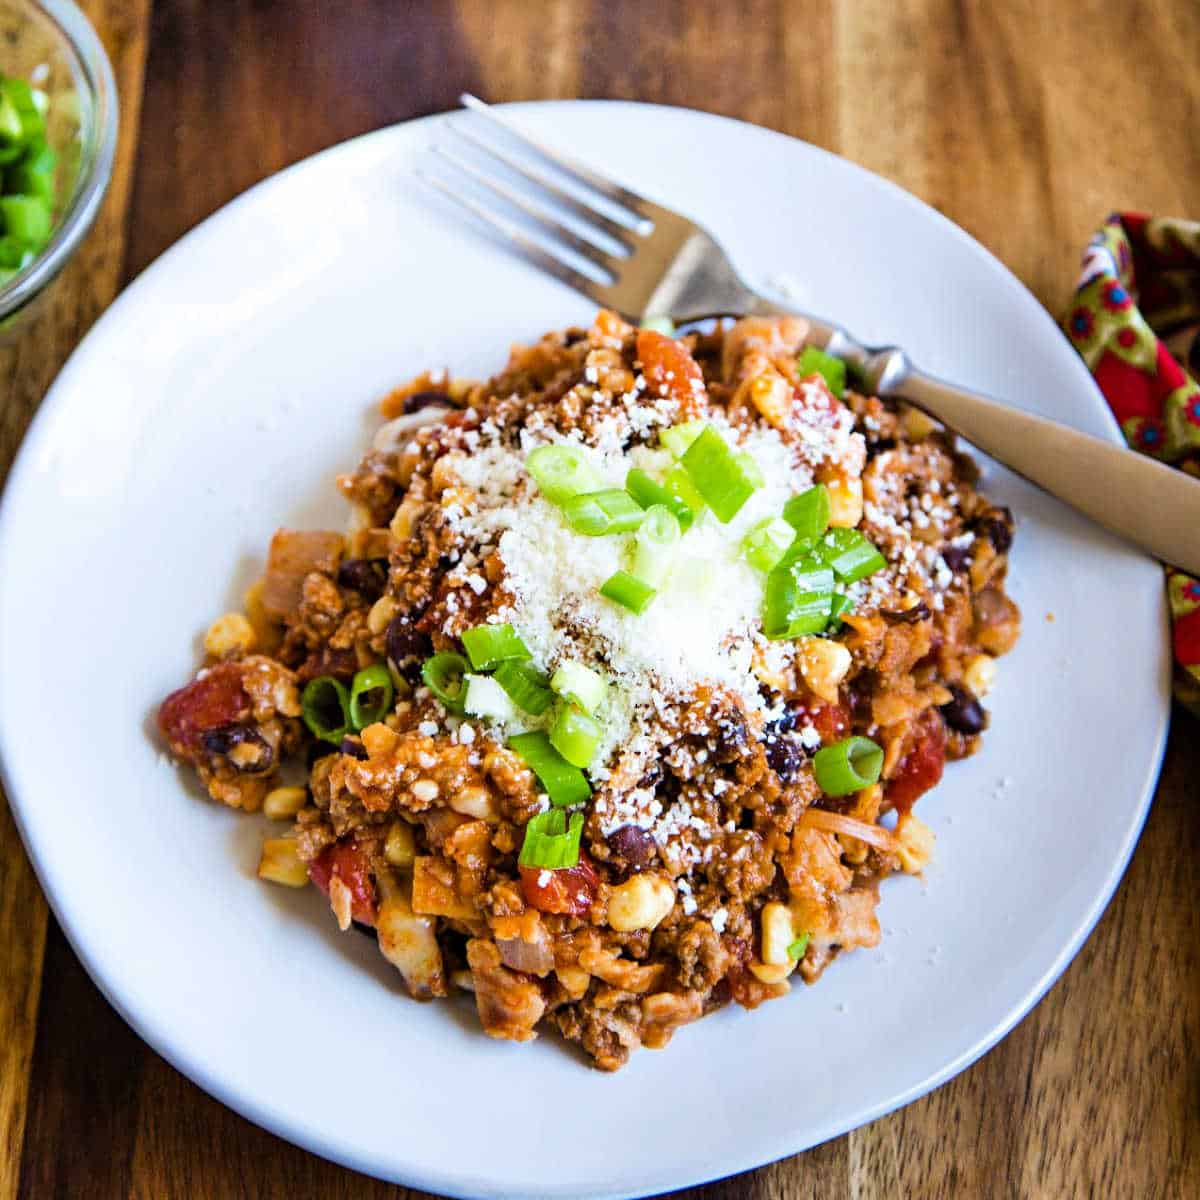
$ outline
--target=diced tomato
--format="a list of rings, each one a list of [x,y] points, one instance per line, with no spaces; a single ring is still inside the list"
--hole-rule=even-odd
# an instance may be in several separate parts
[[[909,812],[919,797],[936,785],[942,777],[945,759],[945,727],[940,714],[934,709],[928,709],[920,718],[915,742],[886,786],[885,798],[900,812]]]
[[[705,393],[702,371],[683,343],[654,330],[642,329],[637,336],[636,350],[650,397],[670,396],[680,404],[680,420],[694,419],[703,415],[705,410]]]
[[[249,715],[250,703],[242,685],[243,673],[241,665],[236,663],[222,663],[210,668],[187,685],[167,697],[158,712],[158,728],[174,753],[185,758],[192,758],[200,751],[203,734],[216,728],[243,720]]]
[[[527,903],[542,912],[583,917],[589,912],[597,894],[599,881],[587,853],[581,850],[579,863],[573,867],[550,870],[533,867],[520,867],[522,892]]]
[[[374,927],[376,920],[375,890],[366,855],[351,836],[328,846],[309,864],[309,878],[328,897],[331,879],[336,877],[350,890],[352,902],[351,913],[354,920]]]
[[[850,729],[850,715],[847,709],[839,703],[822,703],[809,709],[810,720],[821,736],[822,743],[827,745],[835,742],[847,735]]]

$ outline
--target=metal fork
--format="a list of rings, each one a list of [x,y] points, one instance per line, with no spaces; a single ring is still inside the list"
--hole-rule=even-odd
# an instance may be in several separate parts
[[[947,382],[918,369],[898,346],[866,347],[831,321],[781,306],[748,286],[713,235],[695,222],[607,178],[594,169],[522,132],[511,120],[472,95],[462,95],[462,103],[483,118],[486,138],[453,121],[445,123],[489,163],[486,170],[441,146],[434,147],[443,173],[421,172],[424,179],[510,241],[532,264],[635,323],[652,314],[686,322],[714,316],[792,313],[810,323],[809,341],[849,363],[867,392],[908,401],[1023,477],[1160,559],[1200,574],[1200,481],[1126,449]],[[535,238],[505,211],[518,209],[539,233]],[[522,178],[520,190],[504,182],[497,165]],[[574,186],[565,188],[546,168],[547,164]],[[485,201],[461,187],[469,179]],[[561,218],[567,212],[579,233]]]

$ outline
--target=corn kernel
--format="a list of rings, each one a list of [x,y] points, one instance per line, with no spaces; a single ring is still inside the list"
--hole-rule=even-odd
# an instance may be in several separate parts
[[[556,968],[555,972],[559,982],[567,993],[574,999],[582,997],[587,990],[591,977],[588,971],[576,966],[562,966]]]
[[[382,596],[369,610],[367,618],[367,628],[372,635],[379,635],[385,631],[398,610],[398,606],[395,600],[388,596]]]
[[[308,882],[308,874],[307,865],[299,858],[296,840],[288,838],[269,838],[264,840],[257,872],[259,878],[282,885],[297,888],[305,886]]]
[[[792,961],[787,948],[796,940],[791,913],[786,905],[778,902],[769,902],[764,907],[760,916],[761,946],[761,961],[767,965],[783,965]]]
[[[451,809],[463,815],[487,821],[495,821],[500,814],[488,788],[478,785],[467,785],[449,796],[447,803]]]
[[[361,732],[361,740],[369,756],[377,756],[389,754],[395,747],[399,739],[397,734],[381,721],[365,727]]]
[[[392,534],[398,541],[405,541],[411,536],[415,519],[424,506],[424,502],[410,496],[405,499],[399,506],[390,523],[389,527]]]
[[[986,695],[991,689],[994,683],[997,669],[995,659],[986,654],[979,654],[969,661],[964,671],[963,680],[966,686],[975,696],[980,698]]]
[[[797,660],[801,675],[809,689],[821,699],[831,704],[839,702],[838,687],[848,672],[852,659],[850,651],[840,643],[826,638],[802,637],[797,640]]]
[[[861,479],[836,479],[825,484],[828,493],[830,512],[829,524],[834,527],[854,528],[862,521],[864,509],[863,498],[863,487]]]
[[[209,656],[216,658],[225,658],[238,653],[247,653],[253,649],[256,642],[255,631],[250,621],[240,613],[227,613],[212,623],[204,637],[204,649]]]
[[[275,820],[283,820],[292,818],[303,808],[307,800],[307,791],[304,787],[290,786],[283,786],[272,789],[264,798],[263,809],[264,815]]]
[[[401,868],[408,868],[412,866],[416,853],[416,847],[414,833],[411,825],[402,820],[395,820],[389,828],[384,845],[384,856],[390,865]]]
[[[796,966],[795,960],[790,960],[782,964],[765,964],[757,960],[751,960],[749,967],[750,972],[761,982],[767,984],[777,984],[785,982]]]
[[[932,858],[935,844],[935,836],[931,828],[912,812],[902,814],[897,823],[894,833],[897,846],[897,853],[903,870],[910,874],[919,874]]]
[[[608,922],[611,928],[619,932],[628,932],[653,929],[665,918],[674,906],[675,890],[671,883],[656,874],[641,874],[632,877],[614,888],[610,897],[608,909]]]

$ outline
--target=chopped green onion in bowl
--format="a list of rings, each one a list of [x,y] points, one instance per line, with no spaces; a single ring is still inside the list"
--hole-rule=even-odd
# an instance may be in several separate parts
[[[578,863],[584,818],[583,813],[577,812],[569,815],[560,808],[552,808],[534,816],[525,826],[524,839],[518,859],[519,867],[553,870],[573,867]]]
[[[472,667],[476,670],[491,670],[505,660],[528,660],[533,656],[511,624],[485,624],[463,631],[461,639]]]
[[[602,728],[596,720],[581,709],[569,704],[562,704],[549,731],[550,744],[570,763],[582,769],[591,765],[602,735]]]
[[[561,664],[554,673],[550,681],[552,690],[569,702],[594,715],[603,703],[607,695],[608,685],[600,674],[580,662],[570,660]]]
[[[809,346],[802,351],[797,360],[798,374],[802,377],[818,374],[823,378],[831,393],[840,400],[844,397],[847,370],[845,362],[816,347]]]
[[[508,747],[516,753],[535,774],[548,794],[553,806],[568,808],[584,803],[591,794],[591,788],[581,769],[567,761],[551,743],[548,734],[542,729],[516,735],[508,739]]]
[[[631,532],[641,525],[644,514],[643,509],[629,493],[621,489],[605,489],[572,497],[562,504],[563,515],[569,526],[576,532],[589,536],[601,536]]]
[[[632,575],[655,588],[661,587],[671,569],[672,561],[681,539],[681,525],[669,507],[662,505],[653,505],[645,511],[644,519],[634,538],[634,558]]]
[[[390,673],[385,665],[378,663],[356,672],[349,690],[348,714],[351,727],[356,733],[369,725],[382,721],[391,710],[395,689]]]
[[[529,453],[525,461],[526,468],[544,496],[554,504],[560,505],[578,495],[599,490],[603,485],[603,480],[587,453],[582,447],[565,443],[538,447]]]
[[[707,424],[684,453],[681,462],[692,483],[720,521],[727,524],[734,518],[752,494],[763,485],[763,477],[757,465],[746,453],[732,451],[716,428]]]
[[[621,570],[609,577],[599,590],[601,595],[640,616],[657,595],[656,589],[628,572]]]
[[[851,736],[817,751],[813,759],[813,769],[817,784],[826,795],[839,796],[851,794],[874,784],[880,777],[883,761],[883,750],[877,743],[863,736]]]
[[[509,659],[498,664],[492,676],[519,710],[534,716],[539,716],[547,710],[554,701],[554,694],[544,673],[527,661]]]

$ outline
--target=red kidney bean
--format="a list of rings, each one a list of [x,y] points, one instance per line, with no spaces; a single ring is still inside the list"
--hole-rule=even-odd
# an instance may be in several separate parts
[[[388,568],[387,559],[350,559],[343,562],[339,567],[336,580],[339,587],[352,589],[360,593],[365,599],[374,602],[382,595],[387,583]]]
[[[400,613],[389,623],[386,633],[386,654],[400,674],[411,682],[415,682],[420,676],[420,666],[432,652],[432,644],[427,634],[417,628],[414,613]]]
[[[969,547],[960,547],[947,544],[940,551],[943,560],[951,571],[957,574],[965,570],[971,561],[971,552]]]

